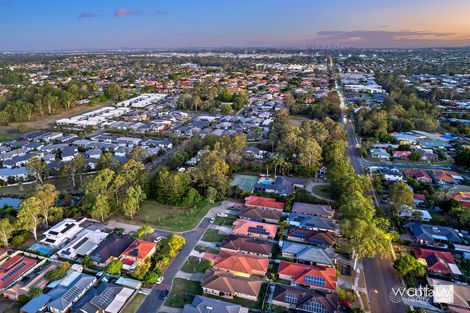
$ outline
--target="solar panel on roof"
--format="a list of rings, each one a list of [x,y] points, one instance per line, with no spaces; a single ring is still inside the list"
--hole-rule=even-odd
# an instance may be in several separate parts
[[[261,226],[259,225],[255,227],[250,227],[248,228],[248,232],[256,234],[269,235],[269,233]]]
[[[73,246],[73,249],[77,249],[78,248],[89,239],[86,237],[85,237],[81,239],[78,243]]]
[[[438,261],[437,257],[433,254],[429,255],[426,259],[426,262],[431,265],[436,263]]]

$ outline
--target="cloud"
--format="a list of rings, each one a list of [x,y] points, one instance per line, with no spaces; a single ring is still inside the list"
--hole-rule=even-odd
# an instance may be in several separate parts
[[[167,11],[161,10],[156,10],[154,13],[154,15],[158,16],[167,15],[168,13]]]
[[[470,44],[470,35],[461,33],[402,30],[397,31],[379,30],[357,30],[355,31],[323,31],[317,32],[315,37],[313,38],[313,42],[328,45],[333,44],[337,45],[340,44],[346,47],[351,47],[366,48],[370,47],[379,48],[404,47],[421,47],[444,46],[466,45]]]
[[[115,10],[114,16],[117,17],[122,17],[135,16],[139,14],[139,12],[138,11],[134,11],[127,9],[123,8],[119,8]]]
[[[92,18],[97,16],[93,13],[88,11],[84,11],[83,13],[82,11],[78,17],[79,18]]]

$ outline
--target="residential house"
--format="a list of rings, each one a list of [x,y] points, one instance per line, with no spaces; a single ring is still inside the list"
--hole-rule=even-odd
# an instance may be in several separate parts
[[[463,275],[459,269],[451,252],[428,249],[417,247],[414,251],[417,258],[419,262],[425,266],[428,271],[434,273],[442,274]]]
[[[245,206],[268,210],[275,210],[281,212],[283,211],[285,207],[285,203],[281,202],[279,202],[275,199],[274,198],[270,198],[254,196],[249,196],[245,198]]]
[[[390,160],[390,155],[385,149],[381,148],[373,148],[371,149],[370,150],[370,156],[373,158],[384,160]]]
[[[28,174],[26,168],[27,167],[21,167],[17,168],[0,168],[0,180],[7,182],[9,178],[13,178],[16,180],[24,180],[27,178]]]
[[[393,157],[397,159],[406,159],[410,157],[408,156],[410,156],[412,152],[410,151],[400,151],[396,150],[398,151],[393,151]]]
[[[249,310],[237,304],[227,302],[220,300],[202,296],[196,294],[196,296],[191,304],[185,304],[183,309],[183,313],[248,313]]]
[[[292,213],[296,213],[306,215],[313,216],[317,216],[327,218],[333,218],[335,212],[331,207],[330,205],[316,204],[305,203],[299,202],[294,202],[292,206]]]
[[[232,232],[236,235],[254,238],[263,239],[274,239],[276,235],[278,227],[277,225],[258,222],[250,221],[249,220],[237,219],[233,224]]]
[[[255,191],[258,192],[274,193],[283,196],[287,196],[293,193],[295,189],[300,188],[305,188],[305,180],[298,178],[286,177],[282,176],[278,176],[274,179],[270,178],[261,178],[255,186]]]
[[[242,210],[240,214],[240,218],[243,219],[260,222],[264,222],[269,223],[278,224],[281,217],[281,212],[276,210],[269,210],[261,209],[250,207],[242,209]]]
[[[72,239],[83,229],[80,225],[82,221],[77,221],[74,219],[66,218],[44,232],[45,238],[41,240],[41,242],[50,246],[54,248],[58,248],[67,242]]]
[[[458,201],[463,208],[470,209],[470,192],[466,191],[467,192],[463,191],[459,192],[450,192],[446,195]]]
[[[82,257],[86,255],[90,255],[100,244],[109,234],[98,229],[94,230],[84,229],[72,240],[64,247],[56,253],[61,257],[66,259],[75,260],[79,257]]]
[[[279,278],[290,282],[295,285],[306,286],[310,288],[327,292],[335,292],[336,290],[338,280],[336,274],[336,269],[333,267],[329,267],[317,265],[308,265],[289,262],[282,260],[279,265],[278,272]]]
[[[410,222],[404,225],[404,227],[410,230],[415,240],[421,243],[425,244],[429,244],[441,242],[450,243],[461,243],[461,239],[458,233],[452,228],[443,226],[417,223],[413,222]]]
[[[257,160],[263,160],[265,157],[267,153],[267,151],[262,150],[253,146],[249,146],[245,149],[245,153],[244,155],[245,157]]]
[[[466,313],[470,311],[470,285],[455,282],[451,282],[447,280],[443,280],[435,277],[427,276],[427,284],[436,290],[436,286],[443,285],[444,290],[449,290],[449,286],[452,286],[451,289],[453,293],[452,301],[444,301],[445,299],[440,300],[435,299],[436,303],[444,306],[446,312],[455,313]]]
[[[151,257],[156,251],[156,246],[154,242],[147,241],[138,239],[134,241],[121,255],[121,261],[123,264],[123,270],[133,270],[138,264],[140,262],[147,258]]]
[[[61,156],[62,162],[70,162],[77,154],[78,156],[78,150],[76,146],[65,146],[61,151]]]
[[[416,205],[414,206],[418,206],[422,204],[426,201],[426,196],[423,194],[414,194],[413,197],[413,203]]]
[[[290,213],[288,216],[287,223],[290,225],[301,228],[312,230],[317,230],[333,232],[337,232],[337,226],[334,220],[327,218],[296,213]]]
[[[279,284],[275,284],[272,299],[272,304],[281,307],[288,309],[297,310],[297,312],[320,313],[333,313],[337,312],[337,305],[338,299],[336,293],[323,293],[315,290],[292,286],[283,285]]]
[[[308,245],[286,241],[284,241],[281,244],[281,252],[283,257],[296,260],[299,262],[309,264],[315,264],[327,266],[334,267],[336,255],[334,249],[329,247],[323,248]]]
[[[415,209],[409,206],[405,205],[403,205],[400,209],[400,217],[403,218],[418,221],[423,221],[428,222],[432,220],[432,216],[431,215],[427,210]]]
[[[24,256],[21,254],[17,254],[4,261],[0,265],[0,291],[3,291],[4,288],[9,286],[13,282],[24,275],[30,270],[37,264],[37,260]]]
[[[221,271],[210,269],[206,271],[202,280],[202,286],[204,294],[208,294],[222,297],[230,299],[234,297],[241,298],[257,302],[263,281],[261,280],[237,276]]]
[[[436,184],[442,185],[451,184],[455,184],[464,180],[462,176],[455,172],[451,171],[437,169],[431,171],[431,174]]]
[[[271,258],[272,244],[248,238],[236,237],[235,238],[231,237],[221,246],[220,250],[229,254],[238,254],[242,255],[245,254],[251,256],[265,258]]]
[[[117,258],[131,245],[134,240],[128,236],[121,236],[114,234],[107,236],[105,240],[100,243],[96,249],[94,249],[90,256],[94,263],[100,267],[104,267],[113,259]]]
[[[219,270],[227,272],[238,276],[249,277],[253,275],[261,276],[265,276],[268,269],[269,263],[269,259],[255,257],[244,254],[232,254],[221,253],[212,268]]]
[[[418,169],[411,169],[409,170],[405,170],[404,173],[407,176],[413,177],[415,179],[421,182],[426,183],[432,183],[432,179],[430,175],[424,170]]]
[[[335,245],[337,239],[334,233],[330,232],[321,231],[317,231],[300,228],[289,228],[286,232],[286,236],[287,240],[316,246],[323,247],[331,247]]]

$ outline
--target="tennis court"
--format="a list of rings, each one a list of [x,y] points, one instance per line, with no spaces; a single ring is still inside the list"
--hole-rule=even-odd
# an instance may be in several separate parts
[[[231,185],[233,186],[237,186],[242,190],[248,192],[252,192],[258,180],[258,176],[244,175],[235,175],[233,180],[232,181]]]

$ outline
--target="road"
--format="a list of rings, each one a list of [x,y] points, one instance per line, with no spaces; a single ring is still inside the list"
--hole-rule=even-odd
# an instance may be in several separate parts
[[[389,259],[382,259],[376,256],[374,259],[363,259],[364,272],[370,301],[371,312],[376,313],[397,313],[406,312],[405,307],[402,303],[397,304],[390,301],[389,295],[391,291],[398,283],[398,277]],[[336,89],[340,97],[342,113],[342,120],[347,134],[349,147],[347,154],[356,173],[360,174],[364,174],[364,166],[362,162],[362,158],[357,155],[356,148],[358,141],[352,123],[345,117],[346,106],[343,95],[336,83]],[[375,203],[378,207],[377,199],[374,192]]]
[[[168,267],[163,273],[164,279],[162,283],[153,287],[150,293],[145,299],[136,312],[139,313],[158,312],[159,308],[163,304],[164,300],[160,300],[160,295],[163,290],[171,290],[172,283],[174,278],[183,265],[193,249],[210,224],[210,218],[206,217],[200,222],[197,228],[183,234],[186,240],[186,243],[176,257],[172,261]]]

